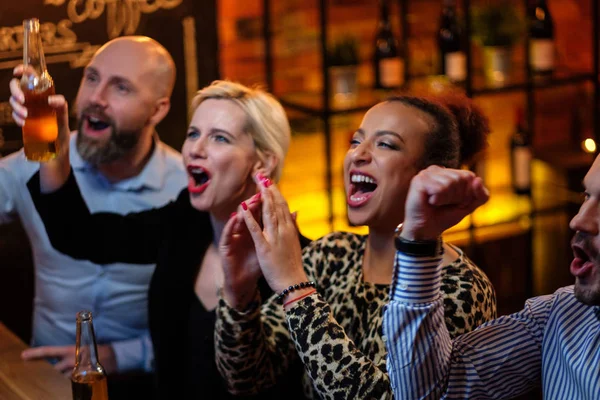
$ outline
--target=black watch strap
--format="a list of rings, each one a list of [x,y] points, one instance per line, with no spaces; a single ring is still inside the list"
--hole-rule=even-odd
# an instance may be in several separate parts
[[[441,238],[434,240],[409,240],[402,237],[400,235],[402,231],[402,224],[399,224],[396,230],[395,237],[395,243],[396,249],[400,252],[410,256],[422,257],[427,256],[433,257],[441,254],[442,246]]]

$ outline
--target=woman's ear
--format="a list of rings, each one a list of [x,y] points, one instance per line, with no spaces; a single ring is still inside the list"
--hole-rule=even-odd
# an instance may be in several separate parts
[[[254,176],[257,172],[261,172],[264,176],[268,177],[272,177],[273,174],[279,162],[278,158],[274,154],[270,152],[263,152],[262,157],[255,164],[253,170],[253,174]]]

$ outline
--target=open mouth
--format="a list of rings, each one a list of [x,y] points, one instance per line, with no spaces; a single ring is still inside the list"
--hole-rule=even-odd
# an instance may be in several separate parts
[[[587,249],[585,247],[578,244],[573,244],[572,247],[574,258],[571,264],[570,269],[571,274],[576,277],[580,279],[585,279],[593,269],[594,265],[595,255]]]
[[[90,116],[86,116],[86,121],[87,119],[88,126],[91,130],[98,131],[104,130],[110,126],[110,123],[103,120],[99,118]]]
[[[350,184],[348,196],[348,204],[351,206],[358,206],[363,204],[370,198],[377,187],[377,181],[372,177],[366,174],[357,172],[350,172]]]
[[[101,114],[94,112],[84,112],[82,116],[82,127],[85,134],[92,137],[99,136],[103,135],[109,132],[112,125],[113,125],[111,119]]]
[[[207,170],[201,167],[197,166],[189,166],[187,168],[190,178],[188,186],[189,191],[193,193],[198,193],[203,192],[210,180],[210,175]]]
[[[590,257],[586,251],[582,248],[578,246],[572,246],[573,253],[574,257],[579,259],[583,262],[585,262],[590,261]]]

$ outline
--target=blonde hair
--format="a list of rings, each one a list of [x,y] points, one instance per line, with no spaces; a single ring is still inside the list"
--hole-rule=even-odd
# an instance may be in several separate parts
[[[271,178],[276,181],[280,179],[283,167],[283,162],[288,150],[291,138],[291,129],[285,111],[279,102],[270,94],[259,88],[250,88],[238,83],[224,80],[218,80],[198,91],[191,104],[191,115],[201,103],[208,99],[224,99],[229,100],[240,106],[247,116],[247,125],[246,130],[253,139],[259,156],[264,162],[266,153],[272,154],[276,159],[276,165],[271,174]]]

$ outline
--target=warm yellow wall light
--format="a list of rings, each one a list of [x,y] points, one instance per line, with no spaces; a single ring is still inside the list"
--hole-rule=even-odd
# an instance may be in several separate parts
[[[590,138],[586,138],[582,143],[582,147],[585,152],[590,153],[595,153],[597,147],[595,142],[594,139]]]

